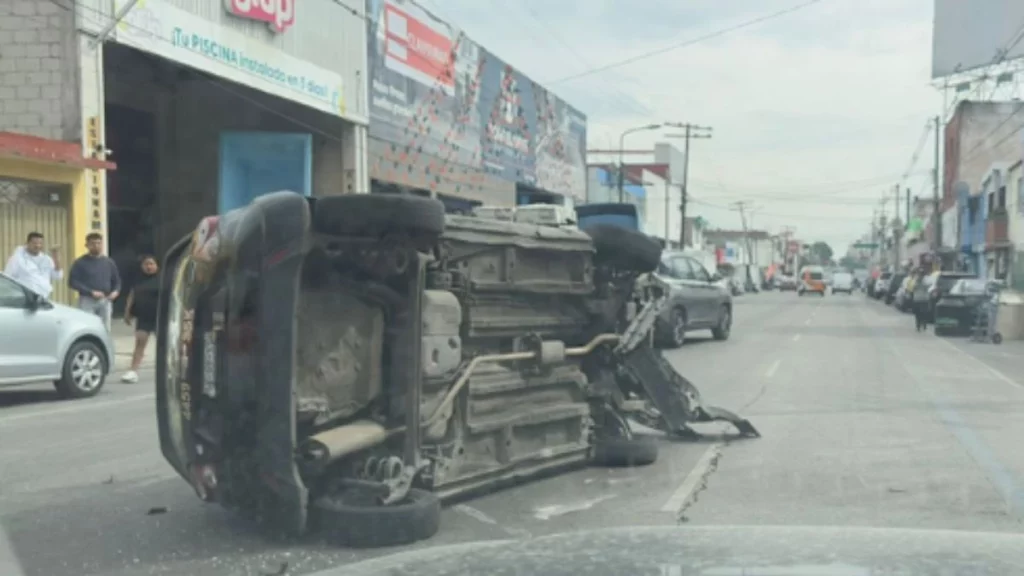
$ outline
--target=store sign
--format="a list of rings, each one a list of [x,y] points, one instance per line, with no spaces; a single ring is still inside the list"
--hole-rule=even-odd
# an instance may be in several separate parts
[[[235,16],[267,23],[273,32],[282,33],[294,23],[295,13],[295,0],[224,0],[226,10]]]
[[[389,148],[380,160],[383,166],[374,173],[376,178],[408,185],[426,179],[432,189],[442,193],[471,195],[482,191],[487,182],[518,183],[585,201],[587,172],[585,158],[586,116],[471,40],[454,27],[438,19],[412,2],[394,3],[388,0],[367,2],[371,137]]]
[[[136,4],[117,25],[114,39],[118,42],[211,74],[330,114],[344,117],[346,113],[342,79],[339,74],[290,55],[272,45],[258,41],[159,0],[149,0]],[[124,7],[130,0],[116,0],[115,12]],[[260,0],[259,5],[270,4],[269,0]],[[283,3],[275,0],[274,7]]]

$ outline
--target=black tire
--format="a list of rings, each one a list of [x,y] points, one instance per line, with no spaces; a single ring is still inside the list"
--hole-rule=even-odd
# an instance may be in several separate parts
[[[643,466],[652,464],[657,460],[658,452],[658,445],[654,438],[648,437],[607,437],[596,440],[592,460],[593,464],[600,466],[615,467],[624,467]]]
[[[108,372],[108,360],[99,346],[94,342],[87,340],[79,340],[70,347],[64,358],[61,374],[61,379],[55,382],[55,386],[59,395],[64,398],[85,398],[94,396],[99,393],[103,386]]]
[[[731,326],[732,320],[731,311],[729,307],[723,304],[720,308],[718,323],[712,330],[712,334],[715,340],[724,341],[728,339],[731,333]]]
[[[315,231],[326,234],[362,238],[381,238],[392,233],[406,234],[419,241],[436,242],[445,229],[445,214],[444,205],[436,199],[406,194],[346,194],[316,198],[313,204],[312,226]]]
[[[342,494],[322,497],[314,501],[312,505],[316,524],[326,538],[337,544],[354,548],[369,548],[404,545],[427,539],[435,535],[439,531],[441,510],[440,501],[433,493],[418,489],[410,489],[405,500],[394,505],[384,506],[377,503],[372,495],[351,491]]]
[[[662,247],[658,241],[638,231],[607,224],[597,224],[584,230],[592,239],[595,249],[595,262],[622,270],[644,273],[651,272],[657,269],[661,261]]]
[[[661,340],[668,348],[680,348],[685,344],[687,328],[687,318],[686,311],[682,308],[677,307],[673,309],[668,324],[662,324],[662,333]]]
[[[998,345],[1000,345],[1003,341],[1002,335],[999,333],[994,333],[991,338],[993,344]]]

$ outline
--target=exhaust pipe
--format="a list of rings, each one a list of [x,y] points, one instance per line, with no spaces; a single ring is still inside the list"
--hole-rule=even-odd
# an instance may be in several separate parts
[[[361,420],[318,433],[303,441],[299,448],[300,453],[305,461],[321,466],[329,464],[345,456],[383,443],[387,437],[387,431],[382,425],[370,420]]]

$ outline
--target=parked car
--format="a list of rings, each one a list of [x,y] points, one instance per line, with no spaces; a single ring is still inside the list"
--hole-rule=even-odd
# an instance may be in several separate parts
[[[855,279],[853,275],[847,272],[838,272],[833,275],[832,286],[832,294],[839,293],[851,294],[855,288]]]
[[[793,291],[797,290],[798,284],[797,280],[795,277],[788,275],[778,275],[777,286],[780,291]]]
[[[907,275],[902,282],[894,297],[893,303],[895,308],[903,312],[911,312],[911,297],[914,289],[915,279],[913,275]]]
[[[884,302],[888,305],[892,305],[895,300],[896,294],[903,285],[903,283],[907,276],[905,273],[900,272],[898,273],[894,273],[887,285],[887,289],[884,295]]]
[[[656,274],[659,278],[671,287],[669,302],[661,313],[656,323],[655,337],[663,346],[678,347],[684,343],[686,334],[691,331],[710,329],[715,339],[724,340],[730,336],[732,317],[732,293],[720,284],[721,278],[716,274],[709,273],[699,261],[684,251],[665,252]]]
[[[929,290],[929,306],[930,320],[934,322],[937,304],[939,300],[948,295],[953,286],[960,280],[965,279],[975,279],[978,275],[967,272],[942,271],[937,273],[933,273]]]
[[[893,276],[892,272],[882,272],[875,282],[872,296],[876,299],[883,299],[888,291],[889,285]]]
[[[956,280],[948,292],[938,300],[935,310],[935,335],[966,335],[970,333],[980,308],[987,303],[989,296],[986,291],[987,281],[983,279],[971,278]]]
[[[94,396],[102,389],[113,359],[113,349],[109,335],[101,319],[95,315],[49,301],[8,276],[0,274],[0,381],[0,388],[43,381],[52,381],[60,395],[67,398],[80,398]]]

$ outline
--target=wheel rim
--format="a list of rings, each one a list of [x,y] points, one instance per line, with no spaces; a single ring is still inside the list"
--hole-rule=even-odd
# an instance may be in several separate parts
[[[102,361],[99,356],[92,350],[78,350],[72,359],[71,368],[71,377],[77,389],[87,392],[95,390],[102,383],[103,373]]]
[[[685,317],[682,312],[677,311],[675,315],[675,321],[673,327],[673,339],[676,344],[682,344],[685,338],[686,326]]]

